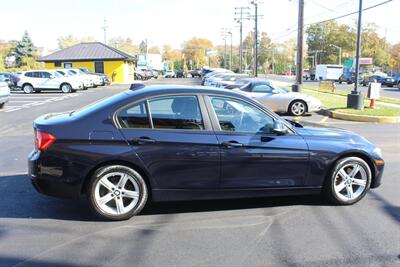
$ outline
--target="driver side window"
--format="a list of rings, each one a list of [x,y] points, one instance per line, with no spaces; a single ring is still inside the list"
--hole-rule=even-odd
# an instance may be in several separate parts
[[[274,121],[271,117],[258,108],[250,104],[240,100],[230,98],[218,97],[210,97],[212,105],[220,125],[222,131],[245,132],[258,133],[256,132],[272,133]]]

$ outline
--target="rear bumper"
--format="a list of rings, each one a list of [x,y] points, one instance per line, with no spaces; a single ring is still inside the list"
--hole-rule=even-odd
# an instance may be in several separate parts
[[[79,198],[81,191],[81,184],[74,181],[69,180],[66,176],[68,172],[65,172],[61,169],[54,168],[47,166],[42,166],[41,159],[41,151],[33,150],[29,156],[28,161],[28,175],[30,176],[32,184],[36,190],[40,193],[51,196],[63,198]]]

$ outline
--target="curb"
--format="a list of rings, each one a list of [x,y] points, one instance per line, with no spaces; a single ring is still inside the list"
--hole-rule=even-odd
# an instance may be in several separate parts
[[[388,116],[377,116],[359,115],[344,113],[339,112],[326,109],[320,109],[323,114],[332,118],[351,121],[366,122],[390,123],[400,123],[400,117],[392,116],[394,117]]]

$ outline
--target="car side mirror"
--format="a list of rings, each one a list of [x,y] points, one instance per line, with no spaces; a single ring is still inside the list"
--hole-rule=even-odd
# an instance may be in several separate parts
[[[273,127],[272,132],[278,135],[284,135],[288,133],[288,129],[285,127],[281,121],[275,120],[273,124]]]

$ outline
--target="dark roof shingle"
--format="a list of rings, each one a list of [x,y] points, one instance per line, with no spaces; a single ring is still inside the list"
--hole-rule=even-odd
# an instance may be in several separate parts
[[[94,60],[133,60],[134,57],[125,52],[115,48],[111,47],[100,42],[87,42],[78,44],[72,46],[42,57],[37,60],[46,62],[51,61],[71,61]]]

